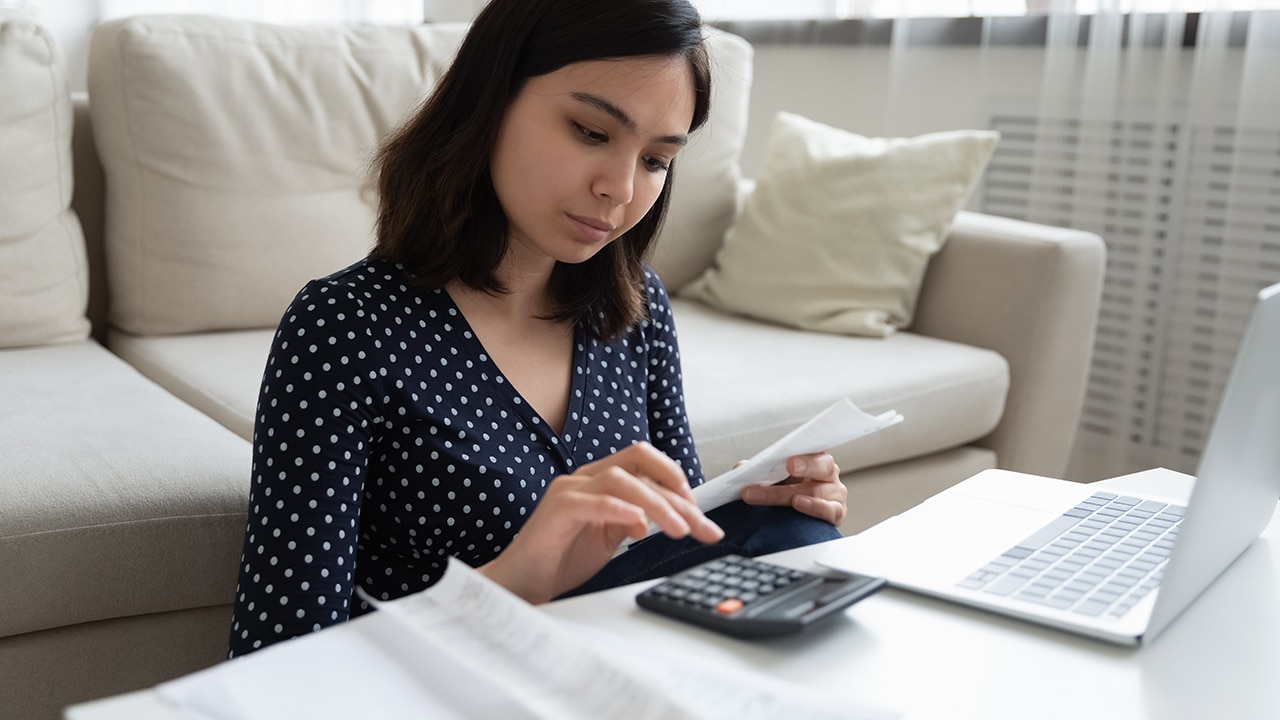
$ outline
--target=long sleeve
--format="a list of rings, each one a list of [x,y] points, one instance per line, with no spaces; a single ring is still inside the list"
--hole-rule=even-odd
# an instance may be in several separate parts
[[[690,429],[685,407],[679,349],[670,301],[664,287],[653,271],[647,271],[649,311],[648,329],[651,334],[648,340],[648,387],[647,404],[650,442],[682,465],[692,487],[702,484],[704,477]]]
[[[274,340],[260,391],[255,428],[247,527],[234,605],[229,655],[233,656],[345,620],[350,615],[361,507],[374,429],[380,422],[381,395],[376,371],[371,373],[363,359],[364,334],[369,331],[361,301],[346,289],[316,281],[302,290],[284,315]]]

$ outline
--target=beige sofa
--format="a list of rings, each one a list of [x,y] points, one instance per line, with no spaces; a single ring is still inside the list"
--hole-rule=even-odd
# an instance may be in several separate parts
[[[24,20],[0,20],[0,468],[0,717],[52,717],[68,703],[142,687],[217,662],[223,655],[244,519],[254,403],[273,326],[300,285],[360,258],[369,246],[373,205],[365,171],[369,151],[430,88],[462,36],[462,26],[365,29],[286,28],[207,18],[141,17],[104,25],[95,32],[90,55],[88,100],[68,97],[63,64],[45,31]],[[927,273],[913,327],[886,339],[818,335],[726,315],[676,297],[690,423],[708,474],[720,472],[843,395],[872,412],[897,408],[907,422],[835,452],[850,490],[852,533],[982,469],[996,466],[1049,475],[1063,473],[1079,414],[1102,274],[1103,246],[1096,236],[963,212]],[[713,119],[682,160],[672,210],[653,264],[676,292],[709,265],[742,200],[739,165],[751,76],[751,47],[733,36],[713,35],[717,87]]]

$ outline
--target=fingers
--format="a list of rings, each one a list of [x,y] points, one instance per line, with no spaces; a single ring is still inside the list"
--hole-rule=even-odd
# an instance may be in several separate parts
[[[646,481],[618,467],[608,467],[583,484],[582,491],[599,493],[633,506],[665,532],[674,537],[683,537],[691,532],[690,524],[677,509],[676,503],[688,503],[684,498],[660,485]]]
[[[642,538],[648,534],[651,522],[667,534],[677,538],[689,536],[708,544],[722,539],[724,532],[704,516],[692,498],[688,482],[680,466],[648,444],[639,443],[606,458],[580,467],[575,473],[555,478],[518,534],[499,556],[483,566],[482,571],[529,602],[542,602],[582,583],[607,563],[624,537]]]
[[[847,513],[847,489],[838,479],[835,483],[807,480],[802,482],[766,486],[751,486],[743,490],[742,498],[745,503],[753,505],[769,505],[790,506],[802,513],[828,522],[834,525],[842,523]]]
[[[779,484],[751,486],[744,489],[742,495],[743,502],[755,505],[788,505],[800,512],[839,526],[847,514],[847,489],[839,478],[839,468],[831,456],[825,452],[790,457],[787,464],[791,477]]]
[[[817,480],[838,481],[839,469],[831,455],[825,452],[788,457],[787,465],[788,471],[793,478],[802,479],[809,478]]]
[[[817,499],[843,502],[847,495],[847,488],[840,482],[815,481],[810,478],[793,482],[770,485],[755,485],[744,488],[741,499],[748,504],[757,505],[795,505],[794,497],[805,496]]]
[[[723,536],[723,531],[705,516],[693,501],[677,491],[636,476],[617,466],[605,469],[584,484],[584,490],[606,494],[637,507],[667,535],[678,538],[690,535],[703,542],[716,542]]]
[[[677,538],[690,535],[703,542],[715,542],[723,537],[723,531],[704,516],[694,501],[683,468],[648,443],[638,443],[598,461],[582,466],[576,474],[556,480],[566,491],[570,486],[581,492],[608,495],[635,506],[664,533]],[[643,537],[647,532],[647,528],[637,536],[628,529],[630,537]]]
[[[685,473],[679,464],[647,442],[637,442],[623,450],[581,467],[579,473],[592,474],[609,467],[619,468],[634,476],[648,480],[657,485],[673,491],[692,502],[693,498]]]
[[[844,500],[826,500],[802,494],[793,496],[791,504],[793,508],[802,513],[827,522],[834,526],[839,526],[843,521],[847,513],[847,506]]]
[[[616,527],[623,531],[621,536],[614,537],[618,542],[624,537],[640,538],[647,534],[650,520],[648,514],[638,505],[610,495],[575,490],[563,494],[560,503],[562,518],[584,524],[597,523]]]

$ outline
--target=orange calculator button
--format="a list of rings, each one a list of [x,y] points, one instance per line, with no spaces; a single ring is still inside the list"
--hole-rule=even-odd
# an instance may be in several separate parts
[[[717,612],[724,614],[730,614],[743,607],[743,603],[740,599],[733,598],[722,600],[716,607]]]

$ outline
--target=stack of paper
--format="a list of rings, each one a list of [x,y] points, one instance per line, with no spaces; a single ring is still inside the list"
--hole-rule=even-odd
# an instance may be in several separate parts
[[[719,672],[686,658],[674,660],[656,651],[636,653],[636,646],[597,629],[574,629],[545,614],[454,559],[440,582],[426,591],[391,602],[375,602],[378,612],[330,629],[277,645],[156,688],[159,695],[190,719],[253,720],[304,718],[310,720],[476,718],[559,720],[736,718],[744,720],[801,717],[811,720],[885,719],[894,716],[748,671]]]

